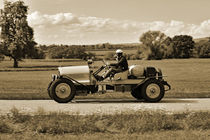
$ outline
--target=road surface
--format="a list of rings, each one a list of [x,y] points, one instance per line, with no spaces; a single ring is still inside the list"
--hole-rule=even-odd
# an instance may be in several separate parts
[[[0,115],[10,113],[10,110],[15,107],[16,108],[22,113],[28,113],[33,114],[38,112],[39,111],[52,112],[56,112],[58,111],[67,113],[72,114],[82,114],[80,115],[99,113],[108,114],[124,112],[128,111],[149,110],[160,110],[168,112],[173,112],[196,111],[210,111],[210,98],[190,98],[186,99],[174,98],[164,98],[163,100],[157,103],[147,103],[142,101],[138,101],[134,99],[82,99],[72,100],[74,101],[66,104],[59,104],[52,100],[0,100]]]

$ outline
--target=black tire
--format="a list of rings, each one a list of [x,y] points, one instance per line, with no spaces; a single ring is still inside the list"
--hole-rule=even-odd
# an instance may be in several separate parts
[[[141,90],[141,94],[143,98],[144,99],[148,102],[158,102],[163,98],[165,93],[164,86],[159,80],[155,79],[151,79],[147,81],[142,85]]]
[[[50,91],[50,88],[53,82],[54,81],[51,81],[48,86],[48,90],[47,88],[48,92],[48,94],[50,98],[51,99],[52,99],[52,95]]]
[[[61,103],[67,103],[71,101],[74,97],[76,93],[76,89],[72,81],[67,79],[58,79],[56,80],[52,83],[52,84],[50,88],[50,93],[52,97],[56,102]]]
[[[132,91],[131,90],[131,95],[138,100],[139,100],[143,99],[141,95],[141,89],[140,91],[141,87],[139,87],[137,88]]]

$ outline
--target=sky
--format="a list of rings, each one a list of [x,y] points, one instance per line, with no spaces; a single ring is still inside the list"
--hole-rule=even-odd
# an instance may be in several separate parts
[[[24,0],[25,4],[29,6],[28,19],[29,24],[34,30],[35,41],[40,44],[86,44],[111,43],[139,43],[139,37],[145,32],[152,30],[158,30],[171,37],[182,34],[194,36],[194,38],[209,37],[210,35],[210,0]],[[0,0],[0,8],[3,8],[3,0]]]

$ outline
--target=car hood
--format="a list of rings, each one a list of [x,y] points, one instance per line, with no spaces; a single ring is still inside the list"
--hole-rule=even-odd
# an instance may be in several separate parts
[[[82,66],[72,66],[62,67],[58,67],[59,74],[62,75],[77,74],[88,74],[89,72],[89,67],[86,65]]]

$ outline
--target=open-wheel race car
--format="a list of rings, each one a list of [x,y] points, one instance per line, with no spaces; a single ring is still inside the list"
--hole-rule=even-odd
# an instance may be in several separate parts
[[[106,93],[106,91],[125,92],[130,92],[133,97],[139,100],[141,99],[150,102],[158,102],[164,97],[165,91],[171,90],[171,86],[163,79],[162,71],[153,67],[143,67],[139,65],[135,65],[129,66],[128,70],[112,75],[108,78],[102,81],[97,81],[94,75],[98,75],[104,72],[109,69],[109,65],[104,62],[105,65],[101,66],[101,67],[94,71],[94,68],[92,60],[89,60],[87,65],[78,66],[58,67],[58,75],[52,74],[52,80],[48,87],[48,93],[50,97],[59,103],[65,103],[69,102],[77,95],[84,93],[86,94],[99,92]],[[80,80],[76,80],[78,76]],[[83,79],[80,78],[83,77]]]

